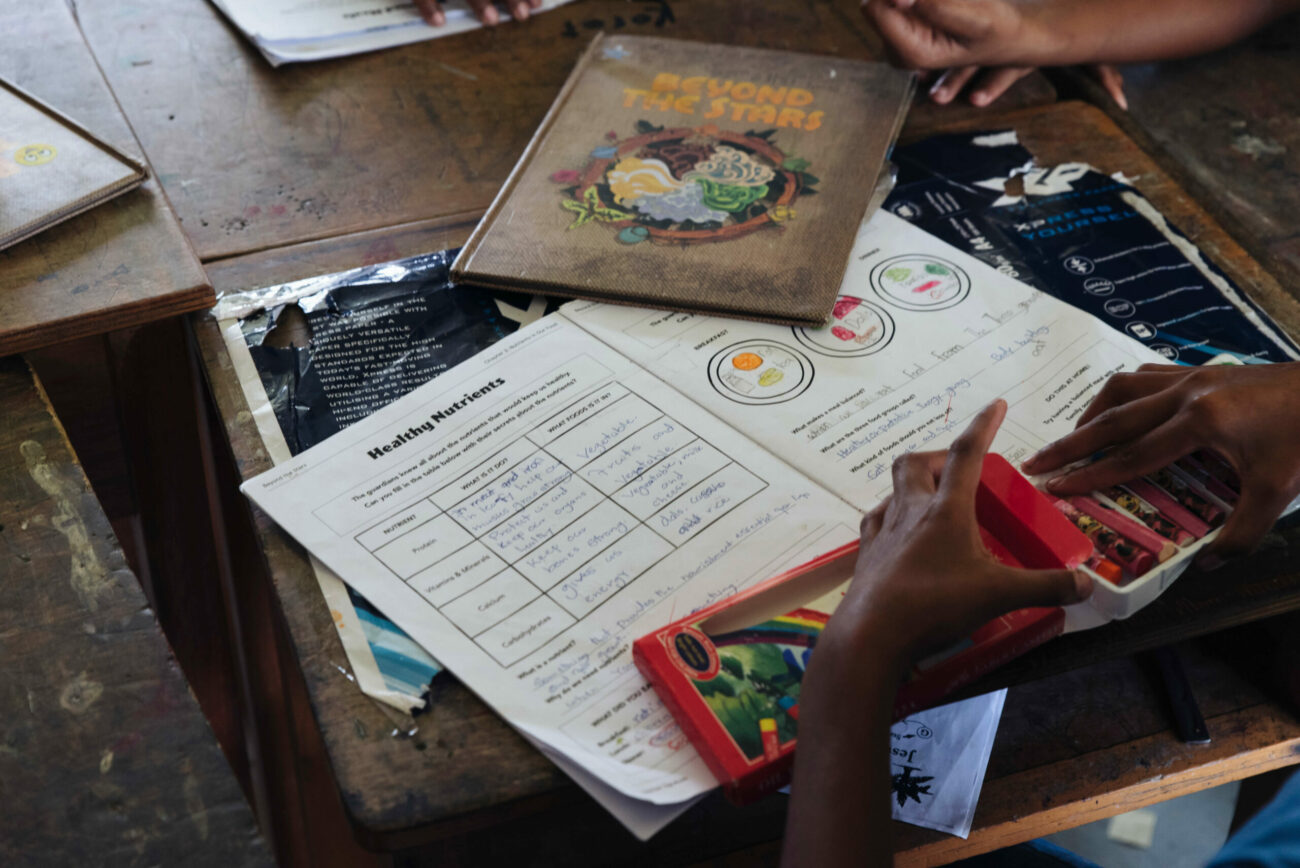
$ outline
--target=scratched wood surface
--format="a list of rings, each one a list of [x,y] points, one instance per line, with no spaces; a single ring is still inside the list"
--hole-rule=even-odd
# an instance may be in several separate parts
[[[0,356],[118,329],[209,307],[213,292],[156,179],[143,186],[0,253]],[[143,153],[101,74],[67,6],[63,2],[40,3],[0,0],[0,76],[32,92],[130,156],[143,161]]]
[[[1104,107],[1123,128],[1166,159],[1162,161],[1257,259],[1292,287],[1300,284],[1300,156],[1300,67],[1294,62],[1300,47],[1300,13],[1276,23],[1238,45],[1213,54],[1183,61],[1128,66],[1123,69],[1129,112],[1118,111],[1089,78],[1072,74],[1066,83]]]
[[[184,680],[76,458],[35,379],[20,358],[0,359],[0,595],[0,661],[0,846],[6,865],[158,865],[268,866],[272,864],[238,784]]]
[[[80,23],[203,261],[309,240],[485,210],[533,133],[590,36],[599,29],[876,59],[882,56],[878,42],[861,19],[856,0],[637,0],[582,0],[527,21],[352,58],[271,68],[207,1],[152,0],[123,4],[108,0],[82,0],[77,5]],[[1042,76],[1034,75],[1018,84],[1002,104],[1012,106],[1051,102],[1055,92]],[[933,106],[923,104],[912,116],[912,125],[928,124],[938,116]]]
[[[500,811],[516,812],[575,797],[561,776],[452,679],[442,679],[432,715],[421,720],[417,739],[395,739],[386,735],[381,714],[336,672],[342,651],[299,549],[259,512],[254,514],[255,527],[310,691],[313,707],[347,806],[361,834],[373,844],[392,847],[498,820]],[[984,681],[984,690],[1051,674],[1078,681],[1068,669],[1300,607],[1300,578],[1289,555],[1299,535],[1292,529],[1271,535],[1263,552],[1217,574],[1187,574],[1148,614],[1046,646]],[[1044,813],[1037,811],[1031,791],[990,781],[985,797],[990,813],[977,830],[990,829],[984,841],[1004,841],[1011,835],[1065,827],[1078,805],[1094,803],[1111,812],[1209,785],[1220,772],[1242,776],[1259,763],[1284,762],[1290,747],[1275,747],[1281,729],[1270,724],[1253,731],[1262,741],[1240,741],[1215,757],[1217,771],[1201,772],[1197,752],[1181,757],[1185,773],[1165,790],[1143,777],[1124,780],[1090,771],[1094,764],[1131,762],[1135,750],[1156,750],[1157,741],[1106,752],[1136,739],[1157,737],[1166,723],[1153,711],[1144,731],[1107,729],[1104,744],[1076,738],[1073,718],[1049,719],[1036,737],[1049,744],[1065,740],[1080,747],[1066,778],[1077,786],[1062,803],[1075,807]],[[1075,103],[1023,110],[956,124],[1016,128],[1029,148],[1046,163],[1086,158],[1106,171],[1125,170],[1160,209],[1289,326],[1296,327],[1295,302],[1096,109]],[[217,291],[244,289],[358,265],[377,256],[402,256],[462,240],[471,222],[420,223],[277,249],[209,265]],[[204,318],[195,323],[209,381],[241,476],[246,478],[269,466],[213,322]],[[1029,699],[1007,713],[1033,719],[1059,702]],[[1037,756],[1041,765],[1061,762],[1021,743],[1000,748],[1009,756]],[[728,832],[733,847],[755,841],[738,818]],[[735,814],[739,818],[767,817],[759,826],[779,827],[780,819],[765,808]],[[707,825],[697,818],[671,829],[665,842]],[[717,802],[705,816],[716,825],[732,814]],[[943,849],[934,840],[912,836],[907,847]],[[1007,776],[1022,775],[1039,766],[996,766]],[[1242,709],[1227,703],[1206,713],[1235,715]],[[1009,825],[1006,818],[1034,816]],[[1158,743],[1171,750],[1171,735]],[[1258,713],[1271,721],[1272,709]]]

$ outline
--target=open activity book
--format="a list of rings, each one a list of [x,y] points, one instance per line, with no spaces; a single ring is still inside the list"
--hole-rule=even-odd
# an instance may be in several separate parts
[[[1005,276],[886,212],[862,225],[830,326],[795,328],[578,301],[516,333],[340,433],[245,483],[243,490],[312,553],[364,595],[643,837],[650,835],[717,782],[632,660],[633,640],[856,539],[859,517],[889,492],[891,460],[908,450],[944,448],[990,400],[1002,396],[1010,408],[992,449],[1014,464],[1068,431],[1110,374],[1162,358],[1096,319]],[[1128,615],[1155,597],[1186,564],[1200,540],[1156,564],[1099,582],[1093,600],[1065,612],[1067,632]]]

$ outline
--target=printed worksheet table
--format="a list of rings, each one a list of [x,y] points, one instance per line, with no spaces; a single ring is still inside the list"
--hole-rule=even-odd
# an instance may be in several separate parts
[[[767,486],[762,480],[643,398],[614,383],[575,400],[451,482],[355,536],[356,541],[505,668],[512,666],[596,609],[678,547]]]

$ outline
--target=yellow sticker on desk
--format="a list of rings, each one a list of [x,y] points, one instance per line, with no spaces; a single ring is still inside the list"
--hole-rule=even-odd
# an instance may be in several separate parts
[[[56,156],[57,152],[53,146],[44,144],[33,144],[18,148],[14,157],[15,161],[21,165],[28,166],[38,166],[49,162]]]

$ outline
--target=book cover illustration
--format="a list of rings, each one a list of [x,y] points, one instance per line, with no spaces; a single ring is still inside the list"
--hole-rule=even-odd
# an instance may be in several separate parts
[[[511,175],[455,263],[453,276],[466,283],[683,310],[726,314],[804,325],[822,325],[829,319],[859,225],[873,201],[881,171],[911,96],[914,77],[881,64],[776,51],[644,37],[598,37],[585,53]]]
[[[583,171],[563,170],[553,173],[550,180],[567,185],[560,205],[573,213],[570,230],[595,222],[607,224],[617,231],[615,239],[626,246],[646,241],[660,244],[725,242],[766,228],[780,231],[783,225],[796,217],[795,200],[815,194],[819,179],[809,172],[809,160],[785,154],[774,142],[778,129],[732,131],[713,126],[665,128],[641,119],[636,124],[637,134],[620,140],[616,131],[606,133],[609,142],[593,149],[590,162]],[[767,117],[777,117],[775,106],[769,103]],[[786,99],[783,88],[768,99]]]

